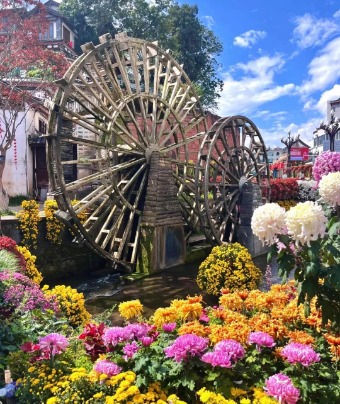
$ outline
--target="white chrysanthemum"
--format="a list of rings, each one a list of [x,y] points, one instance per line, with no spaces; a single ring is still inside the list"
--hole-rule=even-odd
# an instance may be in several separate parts
[[[319,193],[323,200],[329,204],[330,206],[334,206],[339,205],[340,207],[340,172],[332,172],[322,177],[319,183]]]
[[[255,210],[252,217],[251,225],[253,233],[261,240],[264,245],[266,243],[270,245],[276,242],[276,236],[279,234],[285,233],[285,209],[281,207],[275,203],[268,203],[261,206],[256,209]]]
[[[288,233],[297,243],[310,246],[310,240],[317,240],[319,236],[324,238],[326,227],[327,219],[322,209],[322,207],[315,202],[307,201],[308,202],[299,203],[294,207],[289,210],[286,214],[286,222]]]

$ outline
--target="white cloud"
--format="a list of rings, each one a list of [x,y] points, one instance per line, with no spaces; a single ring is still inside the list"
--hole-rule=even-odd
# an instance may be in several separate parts
[[[322,91],[337,81],[340,77],[340,37],[337,37],[327,44],[322,50],[319,55],[312,60],[308,67],[308,71],[309,79],[303,83],[300,89],[301,94],[307,95],[315,91]]]
[[[260,118],[264,121],[272,121],[274,120],[278,122],[282,121],[286,119],[287,112],[285,111],[271,112],[268,110],[258,110],[260,111],[256,111],[252,116],[254,118]]]
[[[334,13],[333,16],[335,18],[340,18],[340,9]]]
[[[203,20],[208,28],[210,29],[214,26],[215,22],[212,16],[208,15],[207,16],[203,16]]]
[[[280,122],[278,122],[269,129],[264,129],[259,126],[259,129],[267,147],[285,147],[281,142],[281,138],[285,138],[288,136],[288,132],[295,136],[300,133],[300,139],[304,142],[312,146],[313,140],[313,133],[320,123],[320,118],[313,118],[303,123],[298,125],[294,123],[284,125]]]
[[[257,41],[266,37],[266,32],[264,31],[260,31],[250,30],[240,35],[235,37],[233,43],[236,46],[248,48],[255,44]]]
[[[319,100],[315,106],[318,111],[325,117],[327,116],[327,103],[328,101],[335,100],[340,98],[340,85],[336,84],[330,89],[322,93]]]
[[[265,56],[250,61],[246,64],[240,63],[236,65],[223,75],[224,81],[224,86],[219,103],[219,114],[222,116],[228,116],[238,114],[248,114],[253,111],[259,106],[283,96],[292,94],[295,89],[295,85],[291,83],[280,86],[275,84],[274,79],[275,74],[280,71],[284,64],[284,59],[279,55],[271,57]],[[242,75],[239,78],[234,77]]]
[[[340,28],[338,24],[328,19],[318,19],[310,14],[307,13],[302,16],[299,16],[294,19],[296,26],[293,32],[293,40],[302,49],[323,44],[326,40],[336,33],[340,31]]]

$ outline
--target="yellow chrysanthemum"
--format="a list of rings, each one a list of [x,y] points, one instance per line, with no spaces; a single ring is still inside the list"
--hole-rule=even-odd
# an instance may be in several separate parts
[[[143,306],[138,298],[137,300],[133,300],[125,302],[120,303],[118,307],[119,312],[122,317],[126,319],[131,319],[131,318],[140,316],[143,310]]]
[[[175,322],[176,321],[178,317],[178,313],[174,307],[169,307],[165,308],[158,308],[155,312],[152,318],[153,323],[155,324],[157,328],[162,328],[163,324]]]

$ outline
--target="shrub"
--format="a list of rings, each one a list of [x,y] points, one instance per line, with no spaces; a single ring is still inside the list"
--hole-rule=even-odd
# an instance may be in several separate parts
[[[54,212],[58,211],[58,206],[56,200],[46,200],[44,204],[44,209],[46,221],[46,238],[51,242],[57,244],[61,244],[62,240],[61,235],[63,230],[65,226],[59,219],[54,216]]]
[[[202,263],[199,268],[197,279],[197,283],[200,288],[213,295],[218,296],[223,288],[231,290],[244,289],[253,289],[258,286],[261,276],[261,271],[255,265],[250,254],[246,248],[237,243],[218,246],[214,247],[211,253]]]
[[[54,297],[58,305],[62,315],[68,318],[69,321],[72,326],[76,327],[80,325],[84,325],[90,320],[91,316],[88,312],[85,307],[85,301],[83,293],[79,293],[76,289],[74,289],[69,286],[62,285],[58,285],[51,289],[46,285],[43,288],[46,296],[50,297]]]
[[[271,192],[271,196],[270,201],[273,202],[280,200],[291,200],[298,199],[299,194],[298,183],[296,179],[292,178],[285,179],[271,179],[270,182]]]
[[[24,201],[21,203],[22,209],[17,215],[19,223],[19,227],[23,237],[22,244],[28,248],[33,248],[33,249],[37,248],[38,226],[38,222],[40,221],[39,210],[39,205],[36,201],[32,200]]]
[[[35,283],[39,285],[43,278],[41,274],[35,266],[36,256],[31,254],[29,250],[25,247],[17,246],[15,241],[8,237],[4,236],[0,238],[0,271],[4,269],[9,270],[12,272],[19,272],[26,276],[30,279]]]

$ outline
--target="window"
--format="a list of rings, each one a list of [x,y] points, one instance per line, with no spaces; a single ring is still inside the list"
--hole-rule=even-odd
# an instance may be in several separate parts
[[[55,33],[54,29],[55,23],[51,22],[49,26],[49,38],[51,39],[55,38]]]
[[[70,43],[70,32],[64,25],[63,27],[63,41],[68,44]]]
[[[46,122],[41,119],[40,118],[38,123],[39,127],[38,130],[40,134],[46,134],[47,131],[47,127]]]

